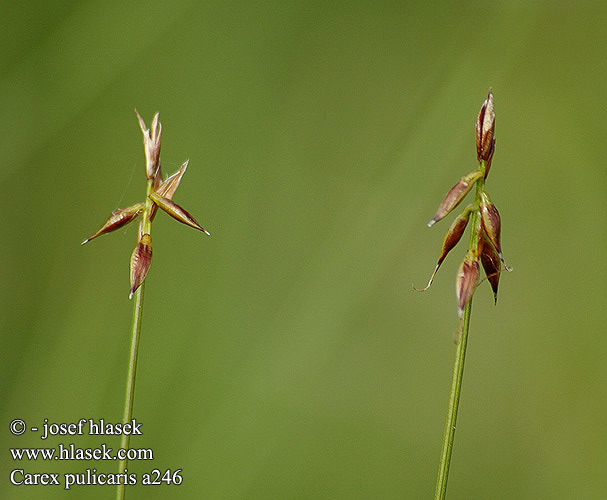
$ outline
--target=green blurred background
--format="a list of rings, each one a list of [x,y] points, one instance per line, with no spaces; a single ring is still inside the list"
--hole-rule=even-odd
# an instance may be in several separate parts
[[[605,323],[606,173],[604,162],[607,3],[601,2],[497,1],[445,2],[100,2],[66,1],[4,3],[0,61],[2,185],[0,266],[2,360],[0,368],[2,439],[0,497],[7,499],[114,498],[114,487],[12,487],[8,473],[18,467],[30,472],[116,472],[115,462],[13,462],[8,447],[120,445],[118,437],[57,437],[42,442],[34,432],[15,438],[7,429],[12,418],[23,418],[30,426],[90,418],[121,421],[132,305],[128,298],[128,261],[137,235],[133,226],[79,247],[115,208],[139,201],[145,193],[143,149],[134,106],[148,123],[158,110],[163,124],[163,170],[170,174],[188,157],[191,164],[174,198],[212,232],[210,239],[159,214],[153,227],[154,260],[147,282],[135,408],[144,435],[132,439],[131,446],[154,449],[154,462],[130,462],[131,473],[184,469],[182,486],[130,487],[126,498],[277,499],[419,499],[433,496],[454,352],[452,337],[457,325],[452,281],[465,248],[454,249],[429,292],[417,294],[410,287],[424,285],[437,259],[448,219],[429,230],[425,224],[455,180],[475,168],[474,120],[490,86],[495,94],[497,148],[487,188],[501,213],[503,252],[515,271],[502,277],[497,308],[486,282],[475,296],[462,400],[448,492],[452,499],[605,499],[607,384]]]

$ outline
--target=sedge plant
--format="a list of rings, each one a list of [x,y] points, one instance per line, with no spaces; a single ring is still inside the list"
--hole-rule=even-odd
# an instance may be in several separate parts
[[[137,236],[137,242],[130,259],[130,285],[129,300],[134,297],[130,352],[123,417],[123,424],[130,424],[132,420],[136,371],[142,320],[145,279],[151,265],[152,253],[151,227],[158,208],[162,210],[178,221],[209,235],[211,234],[197,223],[192,215],[172,200],[174,194],[188,166],[189,160],[186,160],[176,172],[163,180],[161,171],[160,152],[162,130],[158,112],[154,116],[150,129],[147,128],[142,118],[135,110],[143,136],[144,149],[146,161],[146,195],[145,200],[125,208],[115,209],[98,231],[82,242],[82,246],[97,237],[139,220],[139,228]],[[125,495],[125,485],[129,482],[126,468],[129,461],[125,458],[119,461],[119,473],[124,479],[124,483],[120,482],[117,487],[117,500],[123,500]],[[125,450],[129,449],[130,433],[122,433],[120,448]]]
[[[476,143],[478,167],[458,181],[446,195],[434,216],[428,223],[429,228],[445,217],[461,203],[471,190],[476,189],[473,203],[465,207],[448,228],[437,264],[426,287],[420,291],[424,291],[429,288],[437,272],[447,255],[461,239],[467,226],[470,225],[470,238],[467,252],[457,271],[455,282],[457,309],[459,324],[455,339],[457,344],[445,427],[434,500],[441,500],[445,498],[455,432],[463,375],[473,295],[479,283],[480,267],[482,267],[492,289],[495,303],[497,302],[498,285],[502,268],[511,271],[504,261],[500,242],[501,224],[499,212],[488,196],[485,185],[492,161],[495,148],[495,119],[493,93],[490,89],[487,99],[483,103],[476,122]]]

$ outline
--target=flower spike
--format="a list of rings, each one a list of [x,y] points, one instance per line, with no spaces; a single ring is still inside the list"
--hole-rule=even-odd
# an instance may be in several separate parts
[[[82,245],[101,235],[115,230],[135,220],[140,215],[144,215],[140,221],[137,244],[131,256],[130,265],[130,298],[143,283],[151,264],[152,253],[151,234],[151,225],[158,207],[165,211],[174,218],[183,223],[210,235],[208,231],[200,226],[190,213],[171,200],[189,164],[187,159],[174,174],[162,181],[160,153],[162,130],[158,112],[154,116],[149,130],[135,108],[136,115],[143,135],[144,150],[146,161],[146,176],[147,182],[146,201],[128,207],[115,210],[98,231],[82,242]]]
[[[462,178],[447,194],[434,217],[427,225],[432,226],[444,217],[461,202],[474,185],[475,189],[474,204],[457,217],[447,232],[436,268],[430,279],[429,287],[436,272],[449,251],[459,242],[468,223],[470,227],[470,236],[467,252],[456,273],[455,290],[459,326],[454,336],[454,341],[457,346],[456,351],[438,475],[435,493],[435,498],[445,498],[461,391],[461,387],[469,333],[473,296],[478,285],[481,263],[491,285],[496,302],[501,266],[500,230],[501,226],[498,209],[490,202],[485,190],[486,179],[492,162],[495,150],[495,139],[494,135],[495,119],[493,96],[490,88],[487,98],[483,103],[476,122],[476,145],[478,166],[476,171]]]
[[[485,189],[485,182],[491,166],[495,150],[495,117],[493,95],[491,89],[482,105],[476,121],[476,143],[478,166],[476,170],[461,178],[449,191],[439,206],[435,215],[427,224],[429,228],[442,219],[458,206],[475,185],[476,193],[474,204],[467,207],[455,219],[447,231],[438,261],[426,287],[416,291],[425,291],[430,287],[437,272],[448,254],[459,242],[471,219],[470,240],[468,251],[458,270],[456,277],[456,294],[458,317],[462,319],[465,308],[470,302],[478,282],[481,263],[493,292],[496,303],[500,274],[503,269],[509,272],[513,270],[505,264],[501,247],[501,221],[499,212],[490,199]]]

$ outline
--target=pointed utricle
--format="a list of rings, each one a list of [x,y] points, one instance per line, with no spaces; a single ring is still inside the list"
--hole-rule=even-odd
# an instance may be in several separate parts
[[[210,233],[199,225],[192,215],[180,206],[175,203],[171,200],[160,196],[156,193],[151,193],[149,196],[152,201],[160,208],[172,217],[178,221],[203,232],[208,235],[210,235]]]
[[[186,160],[181,166],[178,171],[173,174],[163,181],[162,181],[158,187],[155,191],[159,196],[169,199],[171,199],[180,183],[183,176],[189,164],[189,160]]]
[[[477,180],[483,175],[480,170],[476,170],[461,178],[452,188],[451,188],[439,206],[435,215],[427,224],[430,227],[450,213],[464,198],[470,191]]]
[[[457,244],[460,240],[468,223],[472,210],[472,206],[468,206],[454,221],[449,228],[444,239],[440,256],[433,272],[426,287],[422,289],[418,289],[414,287],[415,290],[420,291],[425,291],[430,287],[436,274],[447,255]]]
[[[124,226],[132,221],[144,211],[144,203],[138,203],[138,204],[125,208],[120,208],[112,212],[112,213],[99,230],[81,243],[83,245],[95,238]]]
[[[449,228],[444,239],[441,254],[437,264],[437,268],[441,264],[448,254],[457,244],[460,240],[468,223],[472,210],[472,206],[469,206],[455,219]]]
[[[178,171],[173,174],[163,181],[157,183],[155,178],[154,192],[160,197],[172,200],[172,197],[179,185],[190,161],[186,160],[181,166]],[[150,212],[150,220],[153,220],[156,212],[157,206],[155,203]]]
[[[463,316],[463,312],[466,306],[473,296],[476,286],[479,274],[479,268],[478,257],[474,255],[472,251],[468,251],[457,272],[456,277],[456,289],[457,311],[460,320]]]
[[[477,156],[478,162],[488,162],[492,154],[494,146],[494,138],[495,118],[493,96],[490,89],[487,99],[484,102],[477,118],[476,127],[476,136]]]
[[[482,234],[480,243],[481,247],[481,252],[480,257],[482,265],[493,292],[494,296],[494,303],[497,303],[497,295],[501,269],[500,259],[498,253],[486,234],[484,230],[481,230]]]
[[[481,200],[479,208],[480,209],[481,221],[482,226],[487,236],[495,248],[499,256],[500,260],[504,261],[502,253],[500,240],[501,236],[501,221],[499,213],[496,207],[490,200],[485,191],[481,195]]]
[[[142,235],[131,256],[130,265],[130,293],[129,298],[131,298],[135,292],[141,285],[144,281],[151,265],[152,255],[152,247],[151,236],[147,233]]]

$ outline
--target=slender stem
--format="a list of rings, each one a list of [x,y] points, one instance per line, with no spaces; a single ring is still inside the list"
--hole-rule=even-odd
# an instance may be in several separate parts
[[[132,420],[134,396],[136,372],[141,325],[143,313],[144,282],[138,289],[135,294],[132,327],[132,335],[126,389],[126,393],[123,419],[123,423],[128,423]],[[123,433],[121,439],[120,448],[124,450],[129,450],[130,434]],[[125,484],[119,483],[117,487],[116,500],[124,500],[125,494]],[[119,473],[124,473],[129,461],[125,458],[119,461]]]
[[[443,439],[435,496],[435,500],[441,500],[445,499],[452,452],[462,383],[469,327],[472,301],[469,301],[464,310],[460,338],[456,351],[448,408]]]
[[[435,494],[435,500],[445,500],[447,484],[453,447],[464,369],[472,304],[472,299],[470,299],[464,309],[459,335],[459,342],[456,349],[448,407],[445,426]],[[473,249],[477,247],[480,221],[479,212],[480,198],[484,188],[484,175],[477,181],[474,207],[471,217],[471,225],[469,249]],[[478,167],[484,174],[485,166],[484,162]]]
[[[145,280],[136,291],[133,309],[131,346],[130,351],[123,418],[123,424],[130,423],[132,419],[135,387],[136,373],[141,326],[143,315],[143,305]],[[146,203],[142,218],[141,232],[150,234],[151,229],[151,224],[149,216],[152,205],[152,201],[146,195]],[[124,432],[121,437],[120,449],[129,450],[130,438],[130,434]],[[116,500],[124,500],[125,496],[125,485],[121,482],[117,485]],[[128,458],[122,458],[119,463],[119,473],[125,473],[128,463]],[[153,191],[153,181],[148,179],[147,188],[147,195]],[[125,477],[124,483],[127,482]]]

